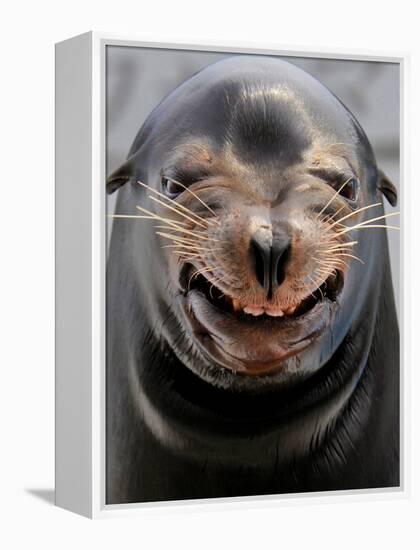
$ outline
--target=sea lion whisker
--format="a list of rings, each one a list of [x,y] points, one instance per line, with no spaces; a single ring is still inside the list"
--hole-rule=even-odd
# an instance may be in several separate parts
[[[321,269],[317,268],[313,271],[320,276],[325,280],[327,278],[332,274],[333,270],[325,269]]]
[[[186,245],[176,244],[174,245],[162,245],[161,248],[164,249],[168,248],[171,249],[177,249],[172,251],[174,252],[178,252],[183,254],[196,255],[200,255],[202,258],[202,252],[197,251],[195,247],[191,247]]]
[[[353,228],[358,227],[360,227],[370,225],[371,222],[377,221],[385,219],[389,217],[396,216],[400,214],[399,212],[394,212],[386,214],[380,216],[363,221],[352,226]],[[351,228],[347,225],[346,229],[341,232],[337,233],[338,236],[348,231],[347,230]]]
[[[197,247],[198,243],[198,241],[173,235],[159,231],[155,231],[156,234],[165,238],[171,240],[175,243],[178,243],[190,246],[191,247]],[[215,250],[220,250],[220,248],[208,247],[204,247],[206,248],[200,247],[202,248],[210,251]]]
[[[213,221],[219,225],[221,221],[217,220],[217,216],[213,209],[210,208],[207,203],[203,200],[195,193],[189,188],[180,182],[176,180],[169,177],[165,176],[167,179],[180,186],[183,188],[199,201],[202,205],[206,208],[214,215],[215,219],[207,220],[205,221]]]
[[[362,225],[366,224],[370,222],[379,220],[394,216],[396,216],[400,215],[400,212],[392,212],[390,213],[382,214],[379,216],[358,222],[357,225]]]
[[[331,216],[327,216],[327,217],[320,220],[322,224],[327,225],[327,229],[329,229],[329,227],[333,221],[333,217]],[[344,224],[343,224],[339,222],[335,225],[343,226],[344,228]]]
[[[333,263],[334,259],[338,254],[334,254],[336,253],[332,254],[324,255],[322,259],[316,257],[312,257],[310,258],[316,262],[326,265]]]
[[[157,229],[164,229],[168,231],[174,231],[181,232],[185,233],[186,231],[185,229],[180,227],[178,228],[172,227],[168,225],[155,225],[154,228]],[[198,237],[199,235],[200,234],[196,234],[196,236],[193,232],[193,235]],[[190,234],[191,232],[187,233]]]
[[[191,276],[190,276],[187,287],[188,287],[188,290],[190,290],[190,286],[193,279],[197,277],[198,275],[211,271],[215,268],[211,267],[206,267],[204,268],[196,270]]]
[[[346,253],[341,253],[341,252],[335,255],[339,256],[343,256],[355,259],[356,260],[363,264],[365,264],[365,262],[358,257],[354,255]]]
[[[169,239],[173,240],[175,242],[180,242],[185,244],[198,245],[197,240],[194,240],[186,237],[182,237],[168,233],[160,231],[155,231],[156,234],[166,238]]]
[[[225,293],[218,287],[216,283],[223,281],[223,279],[222,277],[219,277],[215,278],[208,278],[210,285],[209,293],[212,299],[214,299],[213,293],[213,289],[215,288],[225,296]]]
[[[333,253],[324,257],[324,259],[322,260],[325,264],[326,265],[331,265],[338,262],[343,262],[341,263],[345,262],[337,257],[341,254],[339,253]]]
[[[137,205],[136,204],[136,208],[140,211],[143,212],[148,215],[146,216],[136,216],[145,219],[151,219],[164,222],[164,223],[172,226],[181,228],[183,226],[188,226],[188,224],[179,220],[175,220],[163,217],[141,206]]]
[[[148,216],[142,215],[135,215],[109,214],[108,217],[113,218],[117,218],[125,219],[123,218],[132,219],[136,219],[157,220],[166,220],[163,218],[161,218],[157,216],[153,216],[149,215]],[[174,225],[180,223],[184,223],[182,222],[175,222],[175,221],[170,225]],[[164,222],[170,224],[170,220],[166,221]],[[136,206],[136,208],[142,208],[137,206]],[[147,212],[149,211],[142,209]]]
[[[209,252],[209,250],[210,249],[201,247],[193,246],[186,244],[178,243],[174,245],[163,245],[162,248],[176,248],[183,249],[194,252],[201,251],[205,251]]]
[[[194,254],[191,252],[181,252],[175,249],[172,253],[177,255],[179,260],[184,260],[185,262],[189,262],[192,260],[197,260],[195,259],[201,260],[202,256],[199,254]]]
[[[149,196],[150,199],[160,203],[163,206],[169,208],[174,211],[181,215],[188,217],[181,213],[181,211],[187,212],[198,220],[207,224],[206,220],[183,205],[182,205],[171,199],[165,195],[138,180],[137,183],[167,201],[173,206],[172,208],[167,204],[161,201],[155,197]],[[197,221],[193,220],[194,222],[200,225]]]
[[[210,267],[206,267],[196,270],[193,274],[193,278],[195,278],[199,275],[204,273],[213,271],[213,270],[217,268],[212,266]]]
[[[319,266],[322,266],[319,268],[330,269],[334,264],[332,258],[327,257],[322,259],[312,258]]]
[[[309,279],[316,288],[312,291],[309,291],[309,288],[311,288],[307,285],[305,285],[310,295],[315,299],[316,299],[316,297],[314,293],[315,292],[319,290],[319,284],[309,275],[305,276]],[[322,295],[322,292],[321,293]]]
[[[340,243],[337,244],[336,241],[331,242],[331,247],[325,248],[328,250],[334,249],[335,248],[342,247],[355,246],[359,242],[356,240],[352,241],[348,241]]]
[[[198,238],[202,238],[203,235],[205,235],[205,232],[200,230],[196,231],[187,229],[183,227],[174,227],[167,225],[155,225],[155,228],[165,229],[169,231],[174,231],[183,232]]]
[[[342,247],[335,247],[327,249],[323,251],[321,251],[321,254],[326,255],[330,255],[335,253],[336,252],[344,252],[346,251],[351,252],[353,249],[353,247],[349,246],[346,246]]]
[[[326,264],[328,265],[321,264],[317,267],[315,267],[315,270],[319,269],[319,272],[324,274],[324,278],[326,279],[327,278],[334,273],[335,270],[340,268],[340,266],[335,263],[330,263],[332,264]]]
[[[343,225],[341,223],[341,222],[364,211],[378,206],[382,206],[382,202],[380,202],[365,206],[355,210],[339,219],[330,226],[330,229],[334,227],[339,224]]]
[[[162,248],[173,248],[175,249],[171,251],[175,254],[181,254],[187,256],[196,256],[202,258],[203,258],[203,253],[192,250],[180,248],[178,245],[166,245],[161,247]]]
[[[207,230],[208,226],[207,222],[203,223],[199,220],[194,219],[191,215],[194,216],[194,214],[189,215],[184,212],[177,207],[181,205],[179,205],[175,206],[167,204],[162,201],[156,197],[150,196],[150,199],[158,203],[164,207],[187,219],[195,224],[200,226]]]
[[[317,287],[320,285],[308,274],[307,273],[306,278],[308,278],[312,283],[312,284],[316,286]],[[307,284],[306,286],[308,286]]]
[[[333,258],[325,259],[321,262],[318,264],[325,267],[328,269],[333,269],[341,267],[343,267],[347,268],[348,266],[343,259],[339,258],[337,255]]]
[[[354,244],[341,243],[343,244],[332,245],[334,246],[322,247],[320,249],[320,253],[330,253],[336,251],[348,249],[349,250],[353,250]]]
[[[330,268],[333,270],[337,268],[342,267],[348,268],[348,264],[345,261],[338,258],[329,258],[321,261],[314,258],[314,261],[322,266],[328,268],[326,269]]]
[[[158,222],[164,221],[165,225],[162,225],[158,227],[160,227],[168,230],[179,231],[187,231],[186,227],[186,224],[182,224],[185,226],[178,225],[178,222],[172,222],[172,220],[163,220],[159,217],[151,217],[147,218],[146,216],[143,218],[147,219],[151,219],[155,221],[160,221]]]
[[[214,299],[213,292],[213,290],[215,286],[212,282],[209,290],[209,293],[211,298]]]
[[[333,261],[335,260],[333,259],[346,254],[350,254],[354,251],[351,249],[338,249],[338,250],[330,252],[327,254],[323,254],[322,257],[327,261]]]
[[[318,286],[326,281],[330,276],[334,274],[335,271],[342,268],[341,266],[333,265],[332,266],[317,270],[319,268],[315,268],[314,272],[318,272],[321,276],[321,280]]]
[[[179,255],[177,255],[177,259],[178,263],[193,261],[191,260],[197,259],[194,257]]]
[[[180,243],[176,243],[178,244],[162,245],[161,248],[181,248],[181,247],[186,250],[195,251],[199,250],[204,251],[208,253],[210,253],[214,251],[219,251],[222,249],[218,248],[211,248],[194,246]]]
[[[369,229],[376,228],[380,228],[394,230],[400,230],[400,227],[394,226],[376,224],[375,225],[355,226],[350,227],[345,231],[342,233],[346,233],[353,230]]]
[[[319,217],[333,201],[339,194],[341,191],[347,184],[352,178],[353,177],[349,177],[340,187],[334,194],[323,208],[318,214],[316,217],[317,220]]]
[[[170,248],[172,252],[176,252],[185,253],[189,255],[196,255],[200,257],[203,261],[205,257],[206,259],[206,253],[207,251],[200,249],[193,248],[187,247],[184,245],[177,245],[175,246],[168,246],[164,248]]]
[[[196,270],[198,271],[194,271],[194,272],[190,277],[188,280],[188,290],[190,290],[191,284],[191,283],[193,280],[194,279],[200,275],[200,273],[203,273],[203,270],[199,269]],[[209,270],[209,268],[204,268],[204,272]]]
[[[319,291],[321,295],[321,299],[325,298],[324,297],[324,293],[325,289],[324,288],[324,292],[322,288],[321,288],[328,278],[333,275],[334,272],[332,270],[331,272],[318,274],[320,275],[319,276],[322,281],[322,283],[318,285],[317,291]]]
[[[343,204],[333,215],[327,215],[323,217],[320,221],[321,221],[321,223],[332,221],[345,207]]]
[[[319,258],[323,261],[331,261],[340,254],[343,253],[351,253],[354,251],[351,249],[339,249],[339,250],[321,254],[320,253]]]
[[[207,236],[202,233],[200,233],[188,230],[181,228],[173,228],[165,226],[160,225],[156,225],[154,229],[161,229],[170,230],[193,236],[200,240],[205,240],[211,242],[219,242],[219,239]]]

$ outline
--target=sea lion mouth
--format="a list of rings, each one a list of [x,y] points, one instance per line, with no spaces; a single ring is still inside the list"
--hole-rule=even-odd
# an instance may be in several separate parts
[[[190,278],[196,268],[186,262],[181,270],[180,283],[185,292],[185,311],[193,334],[200,344],[211,357],[224,366],[238,373],[249,374],[265,374],[279,369],[284,361],[306,348],[325,331],[331,320],[332,314],[344,285],[344,277],[342,272],[337,270],[323,281],[315,291],[302,299],[296,306],[286,309],[268,305],[258,306],[242,303],[217,287],[202,274]]]
[[[191,281],[189,285],[188,292],[198,292],[215,307],[239,320],[253,322],[258,322],[267,318],[289,319],[298,318],[304,315],[314,308],[317,303],[325,299],[335,302],[342,289],[344,281],[343,275],[339,270],[335,270],[317,289],[303,299],[296,305],[282,309],[276,306],[248,304],[237,299],[224,292],[218,288],[203,275],[200,274]],[[192,265],[188,264],[183,276],[186,277],[192,272]]]

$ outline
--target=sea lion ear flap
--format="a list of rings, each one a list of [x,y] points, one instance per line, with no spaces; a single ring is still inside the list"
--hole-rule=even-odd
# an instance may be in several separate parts
[[[111,194],[122,186],[133,177],[134,173],[134,164],[131,157],[107,178],[106,185],[106,190],[108,194]]]
[[[378,170],[378,186],[380,190],[384,195],[388,201],[392,206],[396,206],[398,198],[397,190],[393,183],[389,179],[382,170]]]

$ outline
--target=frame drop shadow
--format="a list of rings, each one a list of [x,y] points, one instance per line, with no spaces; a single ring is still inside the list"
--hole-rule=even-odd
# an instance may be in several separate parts
[[[24,490],[27,491],[25,492],[51,505],[55,505],[55,490],[50,488],[45,488],[41,489],[35,488],[28,488]]]

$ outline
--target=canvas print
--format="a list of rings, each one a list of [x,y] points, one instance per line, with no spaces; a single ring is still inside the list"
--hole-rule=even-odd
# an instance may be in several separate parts
[[[400,485],[399,382],[399,213],[399,66],[392,63],[208,52],[157,48],[108,46],[106,64],[107,242],[106,311],[106,503],[114,504],[396,487]]]

